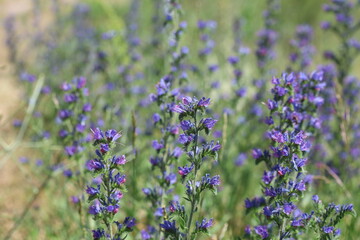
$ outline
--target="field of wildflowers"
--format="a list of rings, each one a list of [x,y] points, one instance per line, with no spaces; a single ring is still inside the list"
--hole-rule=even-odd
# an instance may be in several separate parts
[[[360,208],[360,72],[358,68],[360,48],[360,0],[253,0],[195,0],[191,1],[171,0],[42,0],[22,1],[0,0],[0,15],[2,22],[0,64],[1,94],[3,98],[0,105],[0,239],[70,239],[153,240],[238,239],[264,240],[316,239],[321,240],[338,239],[359,240],[360,222],[355,212]]]

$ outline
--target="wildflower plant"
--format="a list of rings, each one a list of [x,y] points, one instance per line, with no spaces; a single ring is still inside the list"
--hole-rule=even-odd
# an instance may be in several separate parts
[[[255,52],[257,60],[257,64],[261,74],[262,75],[266,74],[267,69],[269,64],[271,60],[275,58],[274,47],[276,43],[278,38],[278,34],[275,29],[276,20],[276,16],[278,11],[280,7],[280,1],[276,0],[266,0],[266,9],[263,13],[264,23],[264,28],[258,32],[257,48]]]
[[[79,161],[83,158],[83,153],[82,153],[88,142],[88,135],[86,132],[89,126],[89,114],[92,109],[92,105],[87,101],[88,91],[86,87],[86,78],[82,77],[75,77],[72,82],[65,82],[61,85],[61,89],[63,92],[62,100],[59,105],[57,120],[60,126],[58,133],[59,140],[64,147],[64,151],[67,156],[72,159],[75,159],[77,167],[76,166],[75,171],[83,171],[84,162]]]
[[[326,4],[322,7],[324,11],[330,13],[335,17],[335,21],[331,22],[330,21],[322,22],[321,26],[324,30],[328,30],[338,37],[341,42],[340,47],[337,52],[328,50],[324,54],[325,58],[329,59],[337,66],[338,72],[338,80],[342,83],[347,75],[349,74],[352,64],[355,59],[359,54],[360,48],[360,42],[356,40],[355,35],[359,31],[360,25],[360,20],[355,18],[355,11],[359,8],[360,4],[359,2],[354,3],[349,0],[344,0],[340,1],[336,0],[331,0],[331,4]]]
[[[340,42],[338,47],[324,52],[324,57],[332,62],[333,66],[333,76],[328,79],[328,86],[326,90],[325,101],[326,105],[320,110],[321,117],[327,120],[323,128],[323,134],[327,139],[326,144],[329,150],[331,156],[335,155],[336,159],[328,159],[327,164],[334,167],[334,171],[342,177],[346,178],[353,175],[353,169],[357,169],[358,165],[353,160],[358,158],[357,136],[358,120],[357,116],[358,104],[351,100],[353,95],[358,87],[356,86],[358,81],[355,76],[351,76],[353,64],[360,52],[360,43],[357,39],[360,27],[360,20],[356,16],[359,9],[360,3],[347,0],[341,1],[333,0],[323,6],[323,10],[333,16],[334,20],[322,22],[321,27],[325,30],[335,35]],[[350,167],[346,166],[353,165]]]
[[[179,42],[184,31],[187,25],[186,22],[180,22],[178,26],[170,34],[168,51],[171,58],[170,71],[156,85],[156,93],[150,95],[151,101],[156,103],[159,109],[157,113],[153,114],[152,118],[154,126],[161,132],[161,138],[157,140],[152,140],[152,148],[156,151],[150,158],[151,168],[155,177],[156,184],[152,187],[143,188],[143,192],[151,204],[154,218],[154,222],[157,226],[162,222],[165,216],[165,204],[173,198],[172,194],[177,177],[174,171],[174,164],[178,158],[182,155],[183,151],[174,144],[176,136],[179,134],[179,126],[174,123],[173,119],[174,115],[172,109],[175,104],[176,97],[180,94],[180,90],[174,86],[180,86],[186,76],[186,72],[182,71],[182,64],[188,53],[188,47],[179,47]],[[150,226],[150,231],[143,229],[143,234],[156,238],[161,238],[161,231],[155,228]],[[168,15],[174,14],[170,7]],[[179,10],[181,5],[176,5]]]
[[[94,178],[100,178],[101,180],[94,186],[89,186],[85,189],[88,196],[88,200],[91,205],[89,208],[89,214],[91,214],[96,223],[97,229],[92,231],[94,239],[112,239],[121,240],[126,239],[129,232],[133,231],[133,227],[135,226],[135,218],[126,217],[123,222],[116,221],[116,214],[118,213],[120,206],[120,200],[126,190],[125,184],[126,180],[126,176],[124,173],[123,165],[126,163],[126,159],[124,155],[118,156],[113,154],[117,141],[121,136],[122,134],[112,129],[104,132],[97,127],[93,132],[94,146],[96,146],[96,157],[88,162],[88,167]],[[113,226],[116,226],[114,231]]]
[[[62,91],[62,98],[58,103],[58,112],[56,117],[56,121],[59,126],[57,135],[59,144],[64,148],[63,160],[64,164],[63,169],[63,174],[66,178],[70,179],[69,183],[71,183],[76,190],[71,193],[73,194],[72,199],[78,209],[80,219],[79,219],[82,229],[85,229],[86,221],[84,212],[85,210],[82,201],[82,190],[85,186],[86,179],[85,178],[85,160],[87,148],[90,144],[90,137],[86,130],[89,128],[89,123],[90,113],[92,109],[92,105],[88,101],[88,95],[89,91],[86,87],[86,77],[75,77],[72,82],[65,82],[61,84],[60,88]],[[54,169],[58,168],[56,165]]]
[[[152,141],[152,147],[155,152],[150,158],[151,168],[155,177],[156,184],[152,187],[143,188],[143,192],[151,204],[155,223],[159,224],[164,217],[165,202],[169,200],[174,185],[177,180],[177,176],[173,171],[175,161],[181,156],[182,151],[179,147],[175,147],[174,141],[179,132],[179,127],[173,123],[173,115],[172,108],[174,105],[175,98],[178,94],[177,89],[173,90],[169,90],[171,85],[166,79],[161,79],[159,83],[156,86],[157,90],[156,94],[151,95],[152,100],[157,102],[161,112],[153,114],[152,118],[154,125],[161,131],[161,139]],[[152,231],[154,236],[159,237],[160,231]]]
[[[263,162],[267,165],[262,178],[262,189],[264,196],[244,201],[248,212],[253,209],[262,208],[260,225],[254,228],[255,233],[265,239],[269,236],[269,232],[273,236],[279,236],[281,240],[293,230],[291,229],[286,229],[291,216],[297,208],[296,202],[300,200],[310,179],[306,177],[304,167],[307,162],[306,155],[310,147],[310,143],[308,139],[310,130],[317,127],[318,120],[315,116],[318,103],[321,100],[317,100],[321,84],[321,73],[315,73],[310,77],[302,73],[298,74],[290,73],[292,74],[283,74],[282,78],[273,78],[272,82],[274,86],[272,89],[273,99],[269,99],[266,104],[270,112],[270,116],[266,118],[266,123],[270,127],[267,136],[271,142],[269,150],[253,149],[253,156],[256,160],[256,164]]]
[[[290,60],[294,66],[294,70],[299,71],[305,71],[309,65],[311,65],[313,58],[314,53],[315,55],[315,48],[312,44],[313,36],[313,29],[308,25],[299,25],[296,30],[295,37],[290,41],[290,45],[293,47],[293,51],[290,55]]]
[[[204,168],[204,164],[211,159],[217,160],[218,151],[222,148],[219,143],[214,141],[208,142],[205,141],[201,144],[200,140],[202,132],[208,134],[218,120],[202,117],[210,103],[210,98],[204,98],[199,99],[188,97],[183,97],[182,102],[173,107],[173,111],[179,114],[180,125],[183,133],[179,135],[178,141],[183,145],[183,149],[187,154],[187,165],[178,167],[178,172],[186,189],[184,198],[189,205],[187,209],[177,201],[170,202],[168,220],[166,220],[160,225],[167,239],[196,239],[199,233],[208,233],[208,229],[213,225],[213,219],[200,218],[200,212],[196,218],[195,212],[199,212],[200,204],[203,199],[205,190],[209,190],[216,194],[217,186],[220,185],[220,175],[211,176],[207,173],[201,177],[199,175]],[[194,224],[195,219],[199,220]]]
[[[316,116],[317,108],[323,103],[323,99],[319,96],[320,90],[324,88],[323,77],[323,72],[314,72],[309,76],[303,73],[297,73],[283,74],[281,79],[273,78],[272,82],[275,86],[272,89],[273,99],[269,99],[266,104],[270,111],[270,115],[265,121],[269,128],[267,135],[271,142],[270,148],[267,150],[253,149],[253,156],[256,160],[256,163],[264,162],[266,166],[262,179],[262,187],[263,197],[245,200],[245,206],[249,212],[255,209],[261,209],[259,215],[260,225],[254,227],[253,232],[247,229],[247,235],[255,238],[268,239],[276,236],[280,239],[292,237],[297,237],[302,231],[307,230],[306,226],[313,227],[320,222],[324,225],[326,218],[322,218],[312,212],[311,214],[298,214],[299,208],[296,204],[301,200],[308,185],[311,181],[311,176],[306,175],[305,167],[308,162],[307,156],[311,146],[311,142],[309,138],[314,130],[320,127],[320,121]],[[339,220],[345,215],[343,211],[340,218],[336,223],[332,221],[332,225],[336,225]],[[323,236],[324,232],[317,232],[318,236]],[[321,216],[320,210],[317,214]]]

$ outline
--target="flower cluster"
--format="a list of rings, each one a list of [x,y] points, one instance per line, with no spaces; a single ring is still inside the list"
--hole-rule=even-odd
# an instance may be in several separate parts
[[[197,24],[197,26],[200,32],[200,39],[203,44],[203,46],[199,51],[198,53],[199,57],[204,58],[210,54],[211,54],[215,46],[215,43],[213,39],[211,39],[211,32],[215,30],[217,26],[217,25],[216,21],[210,20],[206,21],[204,20],[199,20]],[[209,66],[209,70],[210,72],[214,72],[217,68],[217,66]]]
[[[354,209],[352,204],[346,205],[335,205],[333,202],[325,206],[316,194],[312,198],[314,205],[314,210],[309,213],[300,213],[295,214],[291,220],[291,227],[296,229],[299,231],[306,231],[309,227],[315,230],[318,234],[320,239],[338,239],[341,234],[341,230],[336,227],[345,215],[350,214],[356,217],[356,213]]]
[[[89,208],[89,212],[97,223],[98,228],[93,231],[93,238],[96,239],[109,239],[108,238],[121,240],[126,238],[127,234],[132,231],[135,224],[135,219],[133,218],[126,217],[124,221],[121,223],[115,220],[115,216],[118,212],[120,207],[119,201],[123,197],[123,193],[126,189],[125,185],[126,177],[123,173],[123,166],[126,162],[126,159],[124,155],[119,156],[113,155],[113,152],[117,141],[121,136],[122,134],[112,129],[104,132],[97,127],[93,132],[94,146],[97,146],[96,153],[97,157],[89,161],[87,164],[88,169],[92,172],[93,176],[102,180],[96,182],[94,186],[88,186],[86,192],[88,195],[88,201],[92,204]],[[116,225],[116,229],[115,234],[113,231],[113,225]],[[106,229],[101,226],[105,225]]]
[[[263,151],[259,149],[253,149],[253,156],[256,160],[256,163],[265,162],[267,168],[264,172],[262,179],[263,185],[262,189],[264,197],[247,200],[245,204],[248,211],[262,207],[261,213],[264,217],[261,221],[261,225],[254,227],[254,233],[262,237],[262,239],[267,239],[270,233],[274,236],[280,236],[281,239],[286,237],[295,236],[297,232],[292,228],[286,227],[294,213],[298,208],[295,203],[301,199],[303,193],[306,189],[306,185],[311,181],[311,177],[305,175],[304,170],[307,161],[307,154],[311,145],[309,136],[313,130],[320,127],[319,119],[316,116],[317,107],[323,103],[323,99],[319,95],[320,90],[324,87],[323,81],[323,72],[315,72],[310,76],[300,73],[283,74],[281,78],[273,78],[272,82],[274,86],[271,91],[274,97],[268,100],[266,105],[270,111],[270,116],[265,121],[269,128],[267,135],[271,142],[269,149]]]
[[[58,136],[59,142],[63,145],[66,156],[70,159],[74,159],[76,161],[71,163],[69,162],[64,166],[63,175],[69,178],[76,177],[76,182],[78,190],[83,189],[84,185],[83,177],[84,177],[84,159],[86,148],[91,140],[91,135],[86,131],[89,127],[89,120],[92,109],[92,105],[88,101],[88,90],[86,87],[86,78],[82,77],[75,77],[72,82],[63,82],[60,87],[63,94],[61,103],[60,104],[56,120],[59,125]]]
[[[151,102],[156,102],[159,108],[159,113],[153,114],[152,118],[154,126],[160,130],[161,134],[161,139],[152,141],[152,148],[156,151],[150,158],[151,167],[154,174],[156,185],[152,187],[143,188],[143,192],[151,204],[155,223],[158,224],[165,219],[165,203],[170,200],[172,189],[177,180],[177,176],[174,172],[174,163],[182,154],[182,150],[174,144],[175,138],[179,133],[179,126],[173,123],[173,114],[172,109],[175,104],[175,98],[180,94],[180,90],[173,86],[181,86],[182,82],[187,76],[185,71],[183,62],[188,53],[188,48],[184,46],[179,49],[179,42],[187,25],[186,22],[182,22],[170,33],[169,48],[171,55],[171,63],[170,70],[167,75],[162,78],[156,85],[156,93],[150,95]],[[151,230],[143,230],[143,236],[152,236],[156,239],[161,238],[162,233],[156,230],[156,228],[149,226]]]
[[[355,14],[354,13],[355,10],[360,7],[360,3],[358,1],[355,6],[353,2],[348,0],[331,0],[331,4],[325,4],[323,7],[324,11],[333,14],[335,21],[333,22],[322,22],[322,28],[326,30],[330,30],[334,34],[340,38],[341,42],[341,46],[338,53],[331,51],[326,51],[324,54],[325,58],[329,59],[337,65],[338,71],[338,77],[340,82],[342,83],[349,72],[351,66],[355,58],[360,52],[360,42],[354,38],[359,29],[360,19],[354,19]]]
[[[198,233],[207,232],[209,227],[213,226],[213,220],[202,219],[201,222],[197,221],[195,227],[193,224],[194,213],[198,211],[198,206],[202,199],[204,190],[209,190],[216,193],[218,184],[220,186],[220,176],[218,175],[211,177],[209,173],[198,179],[199,172],[205,162],[210,158],[217,159],[217,154],[221,147],[220,144],[213,141],[209,142],[204,141],[200,147],[200,133],[204,132],[208,134],[218,120],[210,118],[199,118],[209,106],[210,102],[210,98],[202,98],[199,100],[195,98],[183,97],[181,102],[173,107],[173,111],[179,114],[180,125],[183,133],[179,135],[178,141],[183,145],[183,149],[187,154],[187,161],[191,166],[186,165],[178,168],[182,180],[186,187],[185,197],[184,198],[190,206],[186,209],[178,203],[170,203],[170,207],[169,220],[164,221],[160,226],[163,230],[166,236],[168,236],[172,239],[177,239],[181,236],[187,239],[195,239]],[[177,219],[179,218],[180,227],[176,227],[176,221],[170,219]]]
[[[339,47],[333,51],[324,51],[324,57],[332,62],[335,67],[332,71],[332,76],[329,77],[329,83],[326,91],[325,100],[325,104],[320,113],[327,121],[323,128],[323,139],[327,139],[327,143],[334,153],[336,159],[327,159],[327,164],[333,167],[335,172],[345,178],[352,175],[348,173],[353,171],[354,167],[346,169],[346,166],[356,158],[358,154],[357,139],[358,125],[351,116],[355,116],[359,107],[356,103],[351,100],[353,95],[357,90],[356,78],[350,75],[350,71],[354,61],[360,52],[360,42],[354,38],[359,31],[360,19],[355,19],[356,11],[360,6],[359,2],[355,3],[347,0],[340,1],[332,0],[331,3],[323,5],[324,11],[330,13],[335,19],[333,22],[322,22],[322,28],[329,31],[339,38],[340,42]]]
[[[297,64],[297,66],[296,70],[301,71],[303,71],[311,64],[313,56],[315,53],[315,47],[311,44],[313,36],[313,29],[308,25],[300,25],[299,27],[298,25],[295,35],[295,37],[290,43],[294,50],[290,55],[290,59],[293,64]]]
[[[278,37],[278,33],[274,30],[274,26],[276,22],[276,14],[278,10],[280,5],[278,0],[267,0],[267,9],[263,12],[265,24],[265,28],[259,31],[258,34],[257,48],[256,52],[257,64],[262,74],[265,72],[268,63],[275,57],[275,53],[273,49],[276,43]]]
[[[234,28],[234,33],[235,37],[234,42],[234,50],[233,55],[229,56],[227,60],[230,65],[231,65],[233,72],[233,77],[232,82],[231,82],[235,89],[235,99],[243,98],[246,94],[246,87],[242,86],[241,81],[240,81],[242,77],[243,73],[242,71],[240,61],[244,60],[244,56],[248,55],[250,51],[247,47],[243,45],[240,30],[241,32],[241,22],[238,18],[234,23],[233,30]],[[237,103],[237,101],[233,101],[233,104]]]
[[[59,109],[58,114],[57,120],[61,125],[58,136],[65,145],[65,150],[66,154],[70,157],[78,154],[82,152],[83,143],[89,140],[86,137],[87,135],[85,131],[89,127],[88,122],[88,113],[92,110],[92,106],[88,101],[87,103],[88,90],[89,89],[85,88],[86,83],[86,79],[83,77],[76,77],[71,83],[65,82],[61,85],[61,89],[64,93],[63,98],[63,104],[61,104]]]

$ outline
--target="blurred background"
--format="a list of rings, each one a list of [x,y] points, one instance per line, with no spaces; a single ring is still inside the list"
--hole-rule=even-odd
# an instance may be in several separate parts
[[[152,24],[153,15],[157,10],[153,0],[140,0],[136,15],[132,19],[131,0],[79,0],[0,0],[0,20],[2,24],[0,35],[0,116],[0,131],[2,146],[11,146],[3,150],[0,161],[0,237],[16,227],[11,239],[79,239],[77,230],[68,211],[71,188],[56,189],[64,180],[54,181],[49,184],[54,190],[38,193],[43,183],[44,170],[39,169],[31,170],[18,159],[23,156],[35,160],[43,157],[51,159],[52,151],[43,153],[34,145],[24,147],[25,143],[19,140],[18,130],[12,127],[14,119],[22,119],[28,110],[28,102],[24,100],[32,92],[33,86],[24,83],[21,77],[24,72],[39,75],[43,74],[52,88],[76,75],[90,75],[84,60],[88,61],[87,54],[91,55],[93,50],[101,49],[108,52],[110,58],[108,65],[113,66],[129,62],[125,32],[133,21],[137,21],[137,36],[145,42],[149,42],[157,34]],[[187,21],[188,28],[181,41],[191,49],[200,49],[200,41],[193,41],[199,37],[196,26],[199,20],[214,20],[218,23],[216,31],[212,36],[216,44],[215,54],[208,59],[221,65],[233,51],[233,24],[235,19],[241,18],[241,34],[243,43],[253,51],[256,47],[257,32],[264,27],[263,13],[267,2],[263,0],[211,0],[183,1],[183,19]],[[275,48],[277,57],[271,63],[274,73],[278,74],[287,68],[291,51],[290,43],[298,24],[308,24],[314,28],[313,44],[317,53],[310,69],[325,62],[321,53],[338,43],[338,39],[320,29],[320,23],[330,17],[322,11],[322,6],[327,0],[283,0],[277,15],[277,21],[274,27],[280,36]],[[263,168],[253,170],[254,164],[248,163],[238,173],[237,184],[244,184],[239,191],[241,201],[235,209],[226,209],[224,202],[224,210],[213,214],[218,216],[224,214],[219,226],[229,222],[232,234],[239,234],[246,224],[241,221],[243,212],[243,201],[246,197],[254,195],[253,190],[258,184]],[[335,195],[338,202],[355,202],[360,203],[357,183],[352,182],[346,187],[352,191],[350,195],[344,193],[344,187],[334,180],[318,182],[317,187],[323,189],[324,200],[331,200]],[[147,58],[149,63],[144,74],[144,80],[149,86],[153,86],[160,80],[149,73],[152,67],[151,60],[158,53],[144,47],[142,51],[148,54]],[[243,64],[244,73],[249,82],[257,76],[255,60],[255,56],[249,56],[250,60]],[[356,239],[355,230],[359,231],[359,223],[352,219],[343,224],[350,230],[344,230],[345,239]],[[115,79],[115,70],[102,77],[93,75],[94,91],[107,82],[101,79]],[[121,37],[109,42],[99,42],[101,34],[117,31]],[[52,112],[46,106],[53,99],[49,97],[38,104],[45,112]],[[231,70],[226,69],[217,77],[221,83]],[[50,149],[54,145],[50,141],[42,143],[41,147]],[[131,212],[138,216],[146,216],[145,209]],[[208,94],[216,99],[221,99],[216,89]],[[232,148],[229,154],[232,162],[236,152]],[[139,186],[146,182],[146,178],[139,178]],[[119,101],[115,95],[108,98],[114,102]],[[254,137],[250,142],[254,145],[260,140]],[[304,205],[311,201],[310,193],[306,198]],[[229,85],[223,84],[224,92],[229,91]],[[323,176],[314,167],[311,172]],[[358,68],[354,66],[353,74],[358,74]],[[231,190],[225,189],[225,194],[232,195]],[[50,118],[44,120],[42,127],[46,125]],[[139,171],[150,167],[144,164]],[[194,57],[190,57],[190,61],[199,61]],[[64,201],[54,201],[63,197]],[[18,222],[23,213],[24,217]],[[145,227],[140,224],[137,228]],[[230,215],[234,213],[236,217]]]

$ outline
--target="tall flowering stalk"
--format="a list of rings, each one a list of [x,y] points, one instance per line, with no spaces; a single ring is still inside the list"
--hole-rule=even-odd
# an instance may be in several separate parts
[[[84,165],[85,167],[84,151],[89,144],[90,138],[88,134],[85,130],[89,127],[89,114],[92,109],[92,105],[87,101],[88,91],[86,87],[86,79],[83,77],[75,77],[72,82],[65,82],[61,84],[61,89],[63,93],[62,100],[59,104],[59,108],[57,116],[57,121],[59,125],[58,140],[64,148],[65,158],[69,160],[65,162],[63,173],[69,179],[74,179],[73,183],[76,188],[76,195],[85,187],[85,173]],[[80,216],[80,222],[83,228],[85,227],[84,211],[82,201],[76,196],[71,197],[78,203],[77,205]]]
[[[334,35],[338,37],[341,42],[340,47],[337,52],[331,51],[327,51],[324,53],[324,57],[334,62],[338,69],[338,79],[340,83],[343,83],[345,79],[348,75],[350,71],[353,62],[356,56],[359,55],[360,47],[360,42],[355,39],[355,34],[359,31],[360,27],[360,19],[354,19],[354,12],[360,5],[359,1],[355,4],[349,0],[331,0],[331,4],[325,4],[323,7],[324,11],[332,14],[335,18],[335,22],[323,22],[321,27],[325,30],[331,31]]]
[[[302,214],[295,203],[300,201],[311,179],[305,172],[305,167],[308,161],[307,156],[311,146],[309,138],[311,132],[320,127],[320,123],[316,115],[317,108],[323,103],[323,99],[319,95],[320,90],[324,87],[323,81],[323,72],[315,72],[310,76],[300,73],[283,74],[281,79],[273,78],[272,82],[275,86],[272,89],[273,99],[267,100],[267,106],[270,111],[270,116],[266,118],[266,123],[270,126],[267,135],[271,142],[269,149],[263,151],[259,149],[253,149],[253,156],[257,163],[263,162],[267,165],[262,178],[262,191],[265,196],[245,200],[245,207],[250,211],[261,207],[263,209],[259,213],[259,217],[260,225],[254,227],[253,233],[250,228],[246,229],[247,236],[256,238],[269,239],[276,236],[280,239],[284,239],[292,237],[296,237],[302,232],[308,230],[307,226],[314,228],[320,223],[324,225],[326,220],[320,212],[313,212],[310,214]],[[326,233],[327,229],[322,229],[322,232],[315,232],[319,236],[331,236]],[[339,216],[340,220],[345,214]],[[332,223],[333,227],[338,223]],[[328,238],[318,238],[321,239],[330,239]]]
[[[290,60],[295,68],[292,70],[301,71],[305,71],[310,64],[311,66],[313,56],[315,53],[315,48],[312,44],[313,36],[313,30],[311,26],[307,25],[299,25],[296,30],[295,37],[290,42],[291,46],[293,47],[293,51],[290,55]]]
[[[116,146],[116,142],[121,136],[122,134],[112,129],[104,132],[97,128],[93,131],[94,145],[98,147],[95,152],[97,157],[92,160],[88,163],[89,170],[92,171],[93,177],[101,179],[95,186],[88,186],[85,192],[89,195],[87,200],[92,203],[89,208],[89,212],[93,217],[96,222],[98,228],[92,231],[94,239],[109,239],[122,240],[127,238],[128,233],[132,231],[135,224],[135,218],[126,217],[122,223],[118,222],[115,217],[119,210],[120,206],[120,200],[123,196],[122,192],[126,191],[125,183],[126,181],[126,174],[125,176],[123,166],[126,162],[126,159],[124,155],[118,156],[113,154]],[[113,228],[114,224],[116,227],[114,232]]]
[[[259,102],[264,99],[264,94],[266,91],[266,87],[268,83],[265,79],[268,79],[270,72],[273,76],[273,69],[271,69],[271,63],[276,56],[275,50],[275,46],[277,42],[278,38],[278,33],[275,26],[276,24],[276,16],[278,11],[280,7],[280,0],[266,0],[266,8],[263,14],[264,24],[264,28],[258,32],[257,48],[255,54],[257,62],[258,70],[258,77],[253,80],[253,85],[259,89],[254,96],[255,103],[252,108],[251,112],[258,117],[262,117],[262,111],[260,106],[255,102]]]
[[[178,167],[181,178],[186,187],[184,199],[189,203],[187,209],[176,201],[170,202],[168,218],[160,225],[164,232],[167,239],[196,239],[198,234],[202,232],[207,233],[209,227],[213,226],[213,219],[200,218],[200,212],[195,218],[195,213],[199,211],[200,205],[203,199],[203,194],[205,190],[210,190],[216,193],[217,187],[220,183],[220,176],[218,175],[211,177],[208,173],[200,178],[199,174],[205,162],[212,158],[217,160],[217,153],[221,148],[220,144],[213,141],[209,142],[205,141],[201,142],[201,132],[208,134],[217,121],[211,118],[203,118],[202,115],[208,107],[211,99],[203,98],[199,100],[195,98],[184,97],[181,103],[173,107],[173,111],[179,113],[180,125],[184,134],[180,134],[178,140],[183,146],[184,151],[186,151],[188,164],[184,166]],[[201,220],[194,224],[195,219]]]
[[[263,185],[262,189],[264,197],[245,200],[245,205],[248,211],[254,208],[263,207],[260,217],[261,225],[254,228],[256,234],[261,235],[264,240],[269,236],[268,232],[271,232],[272,236],[279,236],[279,240],[293,234],[293,229],[288,227],[290,219],[294,211],[297,209],[296,202],[300,200],[307,185],[311,179],[305,174],[305,166],[307,162],[307,154],[311,144],[308,138],[311,130],[319,127],[319,120],[315,117],[316,113],[317,107],[322,104],[322,98],[319,97],[319,91],[322,86],[322,72],[316,72],[310,77],[302,73],[296,74],[283,74],[282,78],[273,78],[272,82],[275,86],[272,89],[273,99],[267,100],[267,106],[270,111],[270,116],[266,118],[266,123],[270,126],[266,136],[271,140],[270,148],[264,151],[257,149],[253,149],[253,156],[256,160],[256,163],[265,162],[266,166],[262,179]]]
[[[232,69],[233,77],[231,83],[234,88],[235,95],[232,99],[231,106],[234,111],[238,102],[238,101],[246,95],[247,90],[242,81],[243,71],[244,66],[241,63],[245,61],[245,57],[250,53],[250,49],[243,44],[242,37],[242,22],[240,19],[236,19],[233,24],[234,40],[233,51],[232,55],[228,57],[227,61],[231,65]]]
[[[88,135],[85,131],[89,126],[88,116],[90,111],[92,110],[92,105],[88,102],[87,98],[88,94],[88,89],[84,86],[86,86],[86,78],[82,77],[75,77],[72,82],[66,82],[62,83],[60,88],[63,92],[62,100],[59,106],[57,120],[60,126],[60,130],[58,132],[58,137],[65,147],[64,148],[65,152],[68,157],[75,158],[77,162],[82,156],[81,152],[83,151],[84,145],[87,141],[87,135]]]
[[[264,28],[258,32],[257,50],[256,51],[257,64],[261,74],[264,75],[266,71],[271,60],[275,58],[274,46],[275,46],[278,37],[278,33],[275,31],[276,17],[277,12],[280,6],[279,0],[267,0],[266,5],[266,9],[263,14],[264,22]]]
[[[155,223],[158,225],[163,219],[164,217],[165,200],[169,201],[170,199],[172,188],[178,178],[173,171],[173,165],[175,161],[182,154],[182,150],[178,147],[174,147],[174,142],[175,138],[179,132],[179,127],[172,122],[173,117],[172,108],[174,105],[175,98],[178,94],[178,89],[170,91],[170,82],[165,79],[161,79],[159,83],[156,86],[157,90],[156,94],[151,95],[152,100],[157,102],[160,109],[160,113],[155,113],[152,117],[155,126],[161,130],[161,139],[152,141],[152,146],[155,152],[150,158],[151,167],[156,175],[155,179],[156,183],[155,186],[151,187],[143,188],[143,191],[147,198],[151,203]],[[157,240],[162,232],[153,230],[151,233]],[[147,234],[150,236],[149,232],[143,229],[143,234]]]
[[[324,119],[328,119],[323,128],[324,135],[331,137],[327,142],[331,151],[336,155],[339,160],[331,159],[330,164],[336,168],[335,171],[345,177],[349,170],[345,167],[359,156],[356,152],[358,151],[356,146],[357,130],[356,116],[358,107],[357,103],[351,101],[352,96],[348,94],[353,91],[354,79],[350,74],[354,61],[360,53],[360,42],[356,39],[356,35],[359,31],[360,27],[360,20],[355,18],[356,14],[355,11],[360,8],[360,3],[347,0],[337,1],[339,0],[331,0],[330,3],[323,6],[324,11],[332,14],[335,20],[331,22],[327,21],[322,23],[322,28],[334,34],[340,40],[340,46],[334,51],[329,50],[324,52],[324,57],[332,62],[336,66],[334,78],[329,78],[328,92],[332,92],[325,102],[327,103],[321,111]],[[331,110],[331,117],[328,116],[327,109]]]
[[[200,34],[200,40],[203,44],[202,48],[198,51],[198,55],[202,60],[206,60],[208,55],[212,53],[215,46],[215,42],[211,37],[212,32],[217,28],[217,22],[213,20],[203,21],[205,20],[199,20],[197,24]],[[210,65],[209,68],[211,67]]]
[[[179,132],[179,127],[174,122],[172,109],[175,104],[175,98],[180,94],[180,90],[174,86],[180,86],[186,78],[186,72],[182,68],[183,62],[188,53],[188,48],[184,46],[180,48],[179,43],[184,31],[187,26],[186,22],[181,22],[177,25],[173,24],[174,30],[169,33],[169,43],[168,54],[170,57],[170,68],[168,73],[156,85],[156,93],[150,95],[150,99],[158,105],[159,111],[152,116],[153,124],[161,131],[161,138],[152,141],[152,146],[155,152],[150,158],[151,167],[154,172],[156,184],[152,187],[143,188],[144,193],[151,204],[153,213],[154,222],[158,227],[165,217],[165,203],[172,200],[172,196],[173,187],[177,180],[177,176],[174,172],[174,162],[181,156],[182,152],[181,148],[175,146],[174,141]],[[150,237],[157,239],[162,238],[162,232],[154,227],[150,226],[147,230],[142,230],[143,239],[150,239]],[[179,11],[182,7],[177,3],[169,7],[166,16],[171,23],[175,14],[174,11]]]

